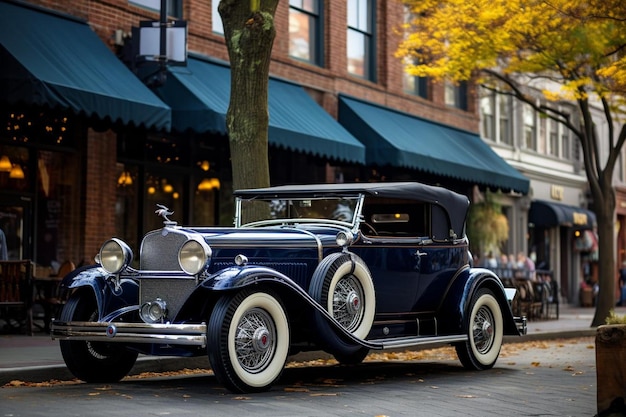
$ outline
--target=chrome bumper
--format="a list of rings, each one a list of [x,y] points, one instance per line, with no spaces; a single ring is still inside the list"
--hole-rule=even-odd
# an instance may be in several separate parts
[[[151,324],[118,322],[114,323],[96,322],[64,322],[54,320],[51,325],[51,339],[66,340],[76,340],[100,342],[163,344],[196,346],[205,347],[207,343],[206,336],[207,327],[205,323],[199,324]]]
[[[520,335],[526,335],[527,333],[527,318],[524,316],[520,317],[514,317],[515,323],[519,332]]]

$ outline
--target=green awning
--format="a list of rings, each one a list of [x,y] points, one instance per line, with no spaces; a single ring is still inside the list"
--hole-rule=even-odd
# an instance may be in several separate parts
[[[11,105],[18,103],[41,105],[70,110],[76,113],[128,124],[141,125],[158,129],[169,129],[171,121],[171,110],[135,76],[107,47],[86,23],[65,15],[21,4],[0,2],[0,87],[2,91],[1,100]]]
[[[584,208],[564,204],[551,201],[535,200],[531,204],[528,215],[528,221],[537,227],[554,227],[559,226],[572,227],[578,229],[592,229],[596,223],[596,218],[595,213]]]
[[[354,163],[365,163],[365,147],[312,99],[301,86],[270,77],[268,105],[270,114],[268,136],[269,144],[287,149]],[[172,107],[172,128],[178,131],[215,132],[226,135],[225,120],[230,98],[230,68],[225,64],[209,61],[197,56],[189,56],[187,67],[170,67],[165,85],[157,89],[159,96]]]
[[[529,180],[493,151],[478,135],[373,104],[340,96],[339,105],[339,122],[366,146],[366,163],[370,165],[403,167],[503,190],[511,190],[526,194],[529,188]]]

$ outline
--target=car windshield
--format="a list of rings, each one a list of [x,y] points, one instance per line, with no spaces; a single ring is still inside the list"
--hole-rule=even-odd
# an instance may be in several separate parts
[[[293,223],[295,219],[328,219],[353,224],[358,200],[358,197],[332,197],[312,198],[309,197],[305,198],[275,198],[270,200],[248,199],[240,201],[240,213],[241,217],[240,224],[243,226],[253,223],[257,224],[265,221],[273,223],[283,221]]]

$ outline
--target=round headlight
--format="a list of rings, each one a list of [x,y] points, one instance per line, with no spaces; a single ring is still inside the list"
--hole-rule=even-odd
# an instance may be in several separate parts
[[[345,231],[340,231],[336,236],[336,242],[339,246],[344,247],[345,247],[349,245],[353,242],[353,235],[351,232]]]
[[[99,264],[109,273],[114,274],[118,273],[132,262],[132,252],[128,246],[124,242],[117,238],[113,238],[104,243],[99,252]]]
[[[212,252],[209,246],[202,240],[191,239],[184,243],[179,252],[178,258],[181,269],[188,274],[193,275],[200,273],[208,265]]]

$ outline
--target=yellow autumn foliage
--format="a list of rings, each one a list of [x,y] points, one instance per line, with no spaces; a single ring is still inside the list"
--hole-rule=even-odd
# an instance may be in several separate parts
[[[619,0],[548,0],[402,0],[414,16],[402,28],[405,36],[396,53],[397,57],[410,58],[417,64],[406,66],[411,75],[430,77],[434,79],[467,80],[486,69],[500,71],[504,74],[538,74],[562,84],[559,91],[546,91],[549,100],[586,98],[591,94],[623,102],[621,96],[626,90],[626,55],[623,50],[626,43],[626,2]]]

